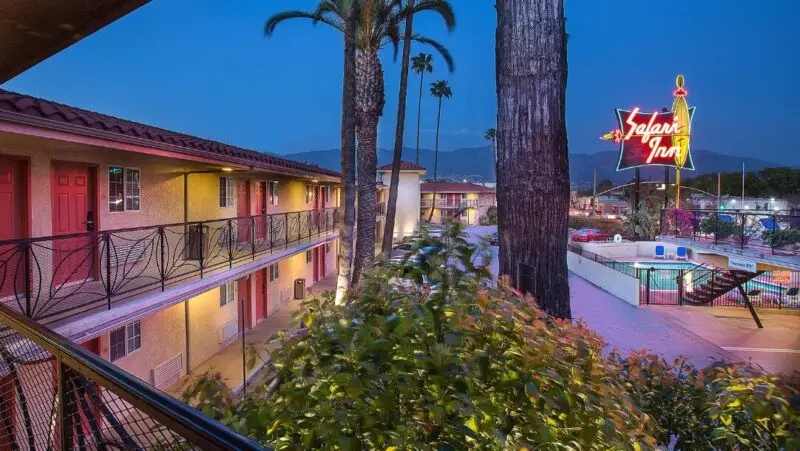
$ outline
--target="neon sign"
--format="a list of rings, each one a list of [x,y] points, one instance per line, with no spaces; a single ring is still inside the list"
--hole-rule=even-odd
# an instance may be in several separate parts
[[[695,170],[689,147],[691,132],[691,122],[695,109],[688,107],[685,98],[687,92],[683,87],[684,79],[680,74],[676,80],[677,88],[674,92],[675,98],[671,111],[644,113],[637,106],[631,110],[616,109],[615,111],[620,128],[605,134],[600,138],[621,144],[617,168],[618,171],[643,166],[651,166],[655,165],[675,167],[679,169]]]

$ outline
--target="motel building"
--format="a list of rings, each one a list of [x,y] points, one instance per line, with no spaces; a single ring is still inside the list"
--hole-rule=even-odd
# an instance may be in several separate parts
[[[182,377],[228,346],[245,330],[254,328],[289,302],[305,296],[305,291],[336,271],[339,174],[321,168],[11,92],[0,90],[0,299],[3,304],[31,318],[161,390],[167,390]]]
[[[462,222],[467,225],[478,225],[481,217],[486,216],[489,208],[496,205],[496,188],[470,183],[422,183],[420,189],[421,198],[420,205],[420,216],[425,220],[431,217],[430,222],[434,224],[440,224],[443,218],[451,218]],[[431,209],[433,209],[433,215],[431,216]]]

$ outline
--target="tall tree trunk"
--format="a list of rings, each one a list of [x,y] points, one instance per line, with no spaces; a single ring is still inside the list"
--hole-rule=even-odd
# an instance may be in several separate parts
[[[413,14],[409,14],[406,20],[402,59],[395,141],[390,184],[382,247],[382,251],[387,258],[390,256],[393,242],[400,170],[400,166],[402,158],[404,127],[405,123],[409,65],[413,20]],[[408,0],[407,7],[409,11],[413,11],[415,0]]]
[[[439,143],[439,134],[441,113],[442,101],[442,97],[439,97],[435,142],[435,150],[434,173],[434,183],[432,207],[429,215],[428,222],[431,222],[434,211],[435,211],[437,190],[436,189],[438,181],[438,165]]]
[[[345,32],[343,84],[342,126],[341,145],[341,186],[339,197],[343,215],[340,220],[339,229],[340,250],[339,248],[337,287],[335,301],[337,305],[343,303],[350,283],[353,254],[355,214],[355,131],[356,127],[355,80],[356,31],[357,23],[355,7],[351,8],[345,20]]]
[[[419,154],[420,146],[420,137],[421,115],[421,102],[423,91],[424,69],[420,74],[420,84],[419,89],[418,108],[417,123],[416,138],[416,164],[419,165],[420,163],[420,152]]]
[[[498,113],[498,181],[497,188],[500,241],[500,273],[509,275],[516,282],[518,262],[530,265],[533,271],[532,293],[545,311],[559,318],[571,318],[566,258],[568,226],[569,181],[567,139],[565,119],[565,96],[567,77],[566,39],[563,0],[497,0],[498,22],[496,40],[496,58]]]
[[[357,284],[363,271],[373,265],[375,256],[376,220],[377,126],[385,104],[383,72],[377,52],[366,52],[358,51],[356,57],[356,109],[358,148],[357,189],[356,248],[353,266],[352,283]]]

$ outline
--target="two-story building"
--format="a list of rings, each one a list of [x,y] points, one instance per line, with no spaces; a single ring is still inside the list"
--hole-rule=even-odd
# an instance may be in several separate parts
[[[334,171],[0,89],[0,302],[23,313],[162,390],[233,342],[242,330],[254,327],[325,276],[336,271],[339,175]]]
[[[485,216],[490,207],[496,206],[496,189],[471,183],[422,183],[420,190],[421,195],[420,212],[422,218],[426,220],[430,217],[430,222],[436,224],[441,223],[442,218],[453,218],[461,221],[468,225],[478,225],[480,217]]]
[[[421,194],[420,196],[421,179],[426,173],[425,168],[412,162],[401,161],[399,178],[394,230],[393,228],[394,241],[398,241],[406,237],[415,235],[419,231]],[[391,175],[392,165],[388,164],[377,168],[377,179],[379,186],[386,187],[380,199],[388,200],[388,189],[391,184]],[[378,235],[380,242],[383,232],[382,226]],[[385,200],[383,206],[378,208],[385,208]]]

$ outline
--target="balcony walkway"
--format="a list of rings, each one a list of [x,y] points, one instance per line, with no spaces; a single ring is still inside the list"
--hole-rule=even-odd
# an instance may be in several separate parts
[[[212,371],[218,372],[228,387],[237,394],[243,387],[243,360],[242,341],[241,337],[194,369],[187,375],[164,391],[179,398],[188,385],[199,376]],[[245,331],[245,347],[258,349],[261,360],[257,361],[255,367],[247,369],[247,377],[248,383],[257,382],[261,371],[265,365],[271,351],[278,347],[278,343],[264,344],[271,335],[280,331],[292,332],[298,329],[291,324],[292,315],[300,308],[303,301],[293,299],[283,305],[276,311],[253,328]],[[332,273],[308,289],[306,299],[310,299],[327,291],[334,290],[336,282],[336,273]]]

